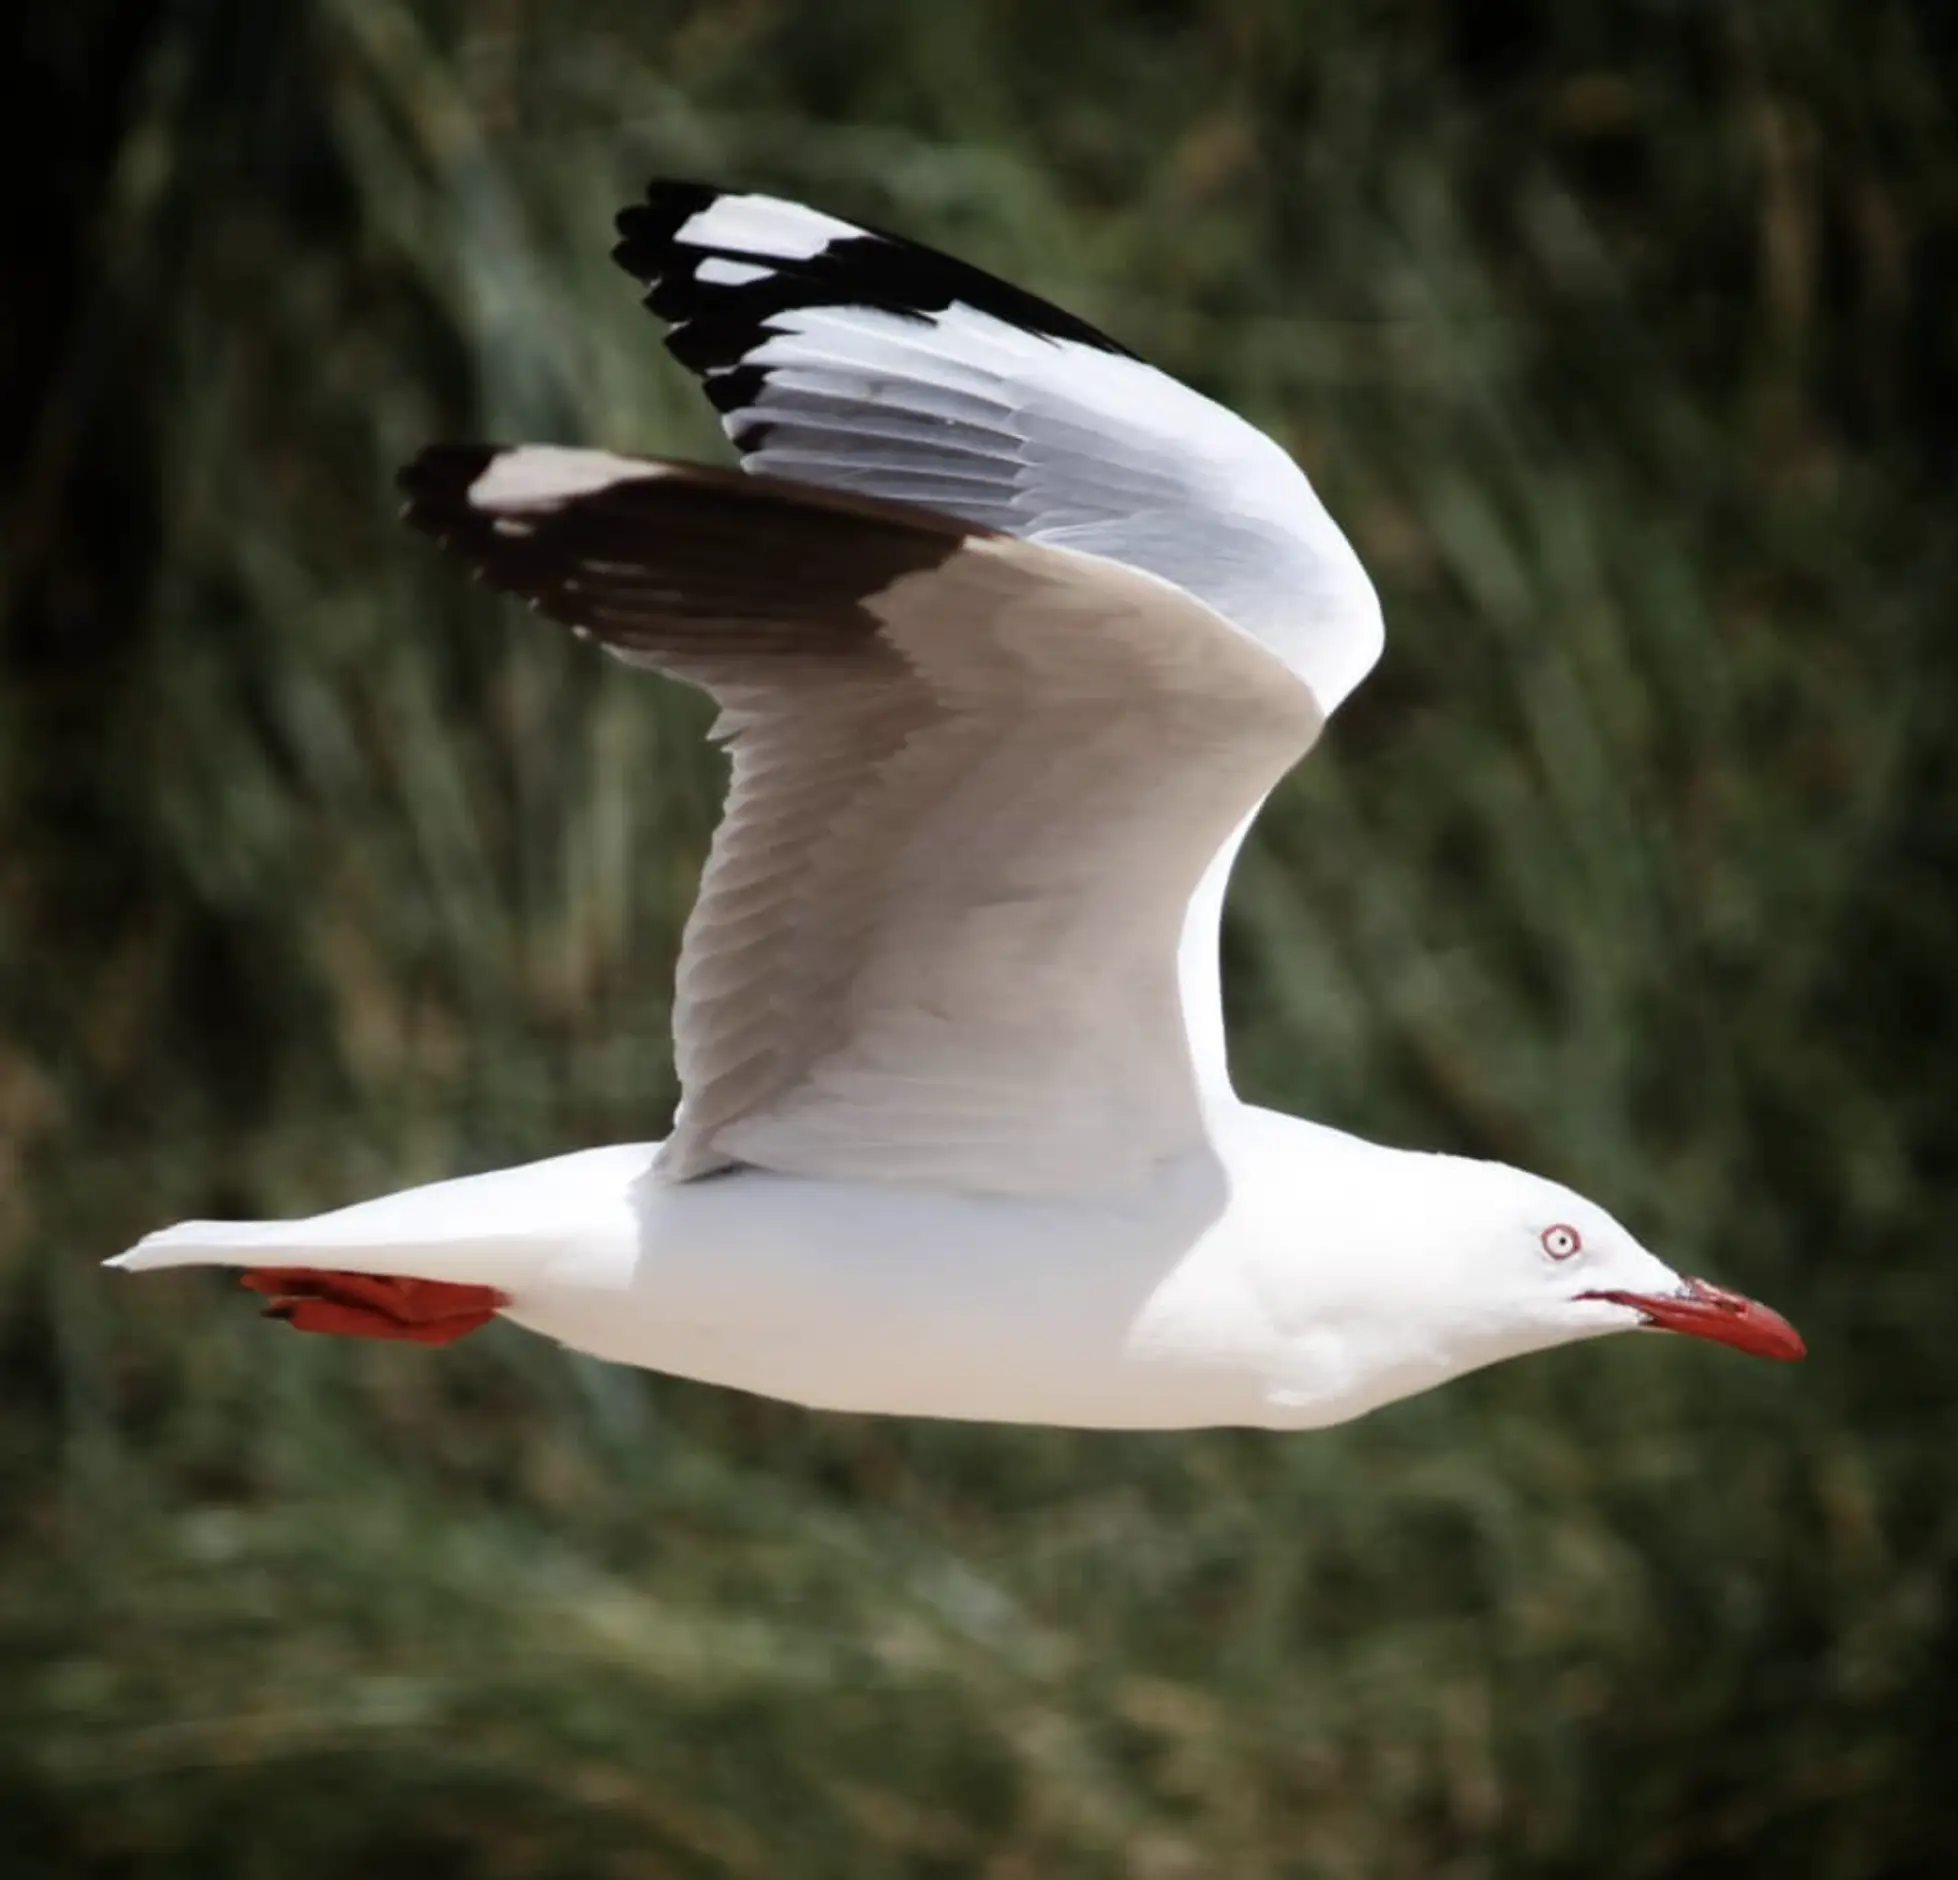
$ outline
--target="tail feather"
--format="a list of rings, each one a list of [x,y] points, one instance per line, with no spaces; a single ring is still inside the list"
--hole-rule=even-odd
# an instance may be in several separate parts
[[[606,1245],[627,1253],[637,1244],[634,1185],[653,1158],[653,1144],[586,1151],[542,1163],[410,1189],[325,1214],[294,1220],[186,1221],[147,1235],[136,1246],[105,1263],[120,1270],[147,1271],[180,1266],[299,1267],[517,1289],[566,1252]]]
[[[531,1272],[554,1248],[531,1234],[388,1243],[337,1235],[328,1230],[332,1217],[291,1221],[189,1221],[149,1234],[134,1247],[104,1263],[125,1271],[149,1271],[182,1266],[311,1267],[395,1277],[507,1284],[515,1274]]]
[[[191,1220],[148,1234],[133,1248],[105,1262],[111,1267],[136,1271],[190,1264],[250,1264],[263,1253],[291,1249],[290,1230],[304,1224],[295,1222]]]

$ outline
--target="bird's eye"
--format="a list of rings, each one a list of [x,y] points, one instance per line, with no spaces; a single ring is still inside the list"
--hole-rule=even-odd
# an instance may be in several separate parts
[[[1582,1238],[1574,1227],[1559,1223],[1544,1229],[1540,1236],[1540,1242],[1544,1250],[1553,1260],[1567,1260],[1582,1250]]]

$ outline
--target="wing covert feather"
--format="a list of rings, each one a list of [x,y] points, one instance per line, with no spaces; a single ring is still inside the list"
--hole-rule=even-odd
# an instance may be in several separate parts
[[[1203,870],[1324,722],[1312,694],[1277,659],[1202,603],[1141,570],[972,528],[939,515],[737,475],[582,452],[448,447],[405,471],[410,521],[464,556],[488,582],[595,636],[623,658],[705,687],[719,702],[733,769],[729,798],[683,947],[674,1025],[685,1100],[662,1160],[674,1180],[737,1162],[799,1173],[1023,1194],[1084,1194],[1124,1186],[1207,1140],[1178,964],[1186,911]]]

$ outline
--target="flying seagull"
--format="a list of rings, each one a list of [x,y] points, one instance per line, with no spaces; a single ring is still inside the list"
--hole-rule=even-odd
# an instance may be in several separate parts
[[[1241,1101],[1228,1078],[1219,996],[1218,925],[1230,863],[1260,804],[1377,660],[1383,628],[1370,580],[1302,473],[1272,440],[1053,305],[923,246],[772,197],[664,180],[619,217],[617,257],[722,416],[740,471],[548,445],[435,445],[401,472],[408,520],[485,580],[619,658],[707,690],[733,763],[728,798],[681,951],[673,1026],[683,1099],[669,1136],[413,1189],[301,1221],[185,1223],[148,1236],[114,1266],[232,1265],[298,1330],[444,1344],[500,1317],[588,1353],[818,1407],[1083,1427],[1328,1426],[1506,1357],[1624,1330],[1661,1327],[1781,1360],[1803,1356],[1800,1336],[1772,1309],[1667,1267],[1600,1207],[1552,1181],[1492,1162],[1390,1148]]]

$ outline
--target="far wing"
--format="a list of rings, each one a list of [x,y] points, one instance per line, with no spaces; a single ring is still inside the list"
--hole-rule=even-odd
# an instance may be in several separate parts
[[[668,348],[700,377],[747,469],[930,508],[1038,543],[1090,552],[1163,577],[1260,640],[1306,678],[1329,714],[1373,666],[1383,643],[1378,605],[1362,567],[1300,470],[1270,437],[1124,350],[1090,325],[971,266],[899,237],[859,227],[790,201],[676,181],[654,181],[644,203],[620,214],[617,261],[647,286],[647,305],[671,326]]]
[[[1022,1194],[1095,1193],[1124,1185],[1205,1140],[1202,1102],[1178,974],[1178,949],[1191,896],[1214,856],[1324,722],[1310,689],[1212,609],[1151,575],[1093,556],[1033,545],[917,509],[688,466],[542,447],[442,447],[404,471],[411,524],[441,539],[493,585],[598,638],[621,657],[702,685],[718,699],[734,762],[730,795],[683,951],[674,1029],[685,1098],[663,1169],[677,1179],[735,1162],[800,1173]]]

